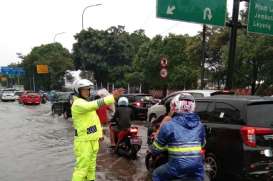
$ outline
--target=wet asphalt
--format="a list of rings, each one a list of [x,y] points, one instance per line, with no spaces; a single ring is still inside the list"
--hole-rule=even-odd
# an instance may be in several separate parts
[[[75,162],[73,152],[73,141],[74,133],[71,119],[66,120],[61,116],[51,115],[51,104],[49,103],[36,106],[28,106],[22,105],[17,102],[0,102],[0,181],[70,181]],[[109,131],[107,126],[104,125],[105,139],[101,144],[100,150],[97,161],[97,181],[151,181],[150,175],[145,168],[144,159],[147,148],[146,139],[146,130],[145,123],[139,121],[134,124],[140,127],[140,136],[142,136],[143,144],[138,156],[138,160],[130,160],[113,154],[108,147],[109,145]]]
[[[18,104],[18,102],[0,102],[0,181],[71,181],[71,178],[75,161],[73,150],[73,142],[74,132],[71,119],[65,120],[62,116],[52,115],[50,102],[36,106]],[[110,143],[108,126],[103,126],[105,140],[101,143],[97,161],[97,177],[96,181],[151,181],[151,175],[146,169],[144,160],[147,149],[147,127],[145,122],[141,121],[134,121],[133,124],[139,127],[139,134],[142,138],[142,147],[138,154],[138,160],[130,160],[113,154],[109,147]],[[226,180],[234,180],[236,179],[227,177]]]

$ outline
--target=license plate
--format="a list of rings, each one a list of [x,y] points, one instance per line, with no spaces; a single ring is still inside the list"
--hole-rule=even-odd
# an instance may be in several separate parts
[[[273,140],[273,135],[266,135],[264,136],[265,140]]]
[[[141,144],[141,140],[138,138],[131,138],[130,142],[131,140],[131,144]]]

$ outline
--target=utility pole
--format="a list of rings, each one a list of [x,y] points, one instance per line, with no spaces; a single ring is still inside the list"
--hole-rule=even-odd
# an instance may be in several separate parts
[[[33,75],[33,87],[34,93],[36,91],[35,86],[35,81],[34,72]]]
[[[233,87],[233,79],[235,60],[236,45],[237,35],[237,30],[239,26],[241,26],[238,21],[239,12],[240,0],[234,0],[233,5],[232,21],[227,24],[230,26],[231,26],[230,35],[229,49],[228,62],[227,78],[226,83],[226,89],[232,89]]]
[[[205,74],[205,68],[206,52],[206,32],[207,26],[205,25],[203,25],[202,45],[202,54],[201,69],[201,89],[203,90],[205,86],[204,78]]]

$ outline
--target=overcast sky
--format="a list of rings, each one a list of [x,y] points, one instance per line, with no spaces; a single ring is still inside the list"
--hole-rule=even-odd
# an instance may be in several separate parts
[[[57,33],[66,32],[57,36],[55,40],[71,51],[72,46],[75,41],[73,36],[81,30],[81,21],[82,11],[86,6],[99,3],[104,4],[101,6],[93,7],[88,9],[85,13],[84,18],[84,28],[91,27],[97,29],[106,29],[111,26],[124,25],[127,31],[132,32],[138,29],[144,29],[149,38],[159,34],[164,36],[171,32],[178,34],[185,34],[194,35],[202,29],[201,25],[167,20],[160,19],[156,18],[156,0],[6,0],[2,0],[0,4],[0,66],[5,66],[13,62],[18,62],[19,60],[16,55],[17,52],[25,55],[29,53],[33,47],[43,44],[51,43],[54,41],[54,37]],[[232,6],[232,0],[228,0],[229,13]]]

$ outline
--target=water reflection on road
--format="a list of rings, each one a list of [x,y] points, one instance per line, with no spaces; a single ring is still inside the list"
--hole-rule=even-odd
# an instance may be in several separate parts
[[[73,139],[73,132],[71,120],[65,120],[60,116],[52,117],[50,110],[50,104],[35,106],[25,106],[21,105],[16,102],[0,102],[0,181],[14,181],[18,180],[23,181],[67,181],[71,180],[71,175],[73,170],[74,162],[73,149],[72,145]],[[105,127],[106,140],[102,143],[98,158],[97,169],[97,181],[113,180],[130,181],[150,180],[150,176],[146,170],[144,163],[144,158],[147,147],[146,142],[146,129],[142,123],[137,123],[140,127],[140,133],[143,137],[143,146],[139,153],[139,159],[135,160],[128,160],[113,154],[108,150],[109,140],[109,130]]]

